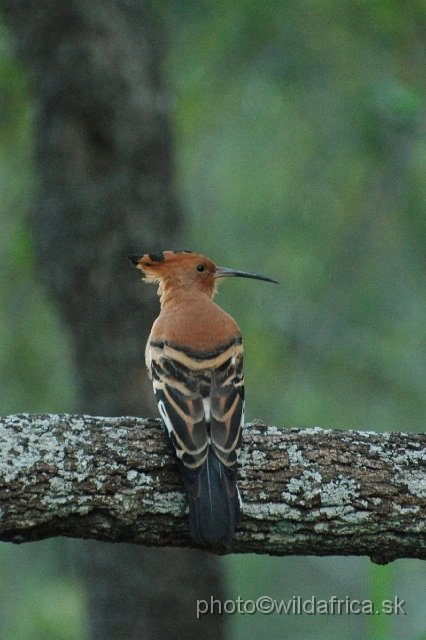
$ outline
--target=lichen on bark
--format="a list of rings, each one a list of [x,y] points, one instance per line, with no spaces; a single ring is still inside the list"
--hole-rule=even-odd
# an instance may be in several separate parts
[[[218,553],[266,553],[276,555],[369,555],[374,562],[385,563],[400,557],[425,558],[426,434],[327,431],[319,428],[282,430],[257,421],[246,426],[239,471],[239,484],[244,506],[244,518],[230,547],[210,549]],[[0,540],[22,542],[60,535],[118,542],[123,541],[152,546],[194,546],[189,536],[186,498],[175,458],[160,420],[129,417],[109,418],[80,415],[31,415],[23,414],[0,419],[1,456],[0,461]]]

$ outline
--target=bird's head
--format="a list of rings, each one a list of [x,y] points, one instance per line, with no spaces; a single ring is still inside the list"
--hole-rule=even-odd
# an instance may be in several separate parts
[[[212,298],[216,291],[217,278],[233,276],[253,278],[273,282],[277,282],[268,277],[248,272],[230,269],[223,267],[217,267],[211,260],[200,254],[188,251],[165,251],[156,253],[140,255],[128,255],[129,259],[135,267],[141,269],[145,275],[145,281],[159,284],[159,293],[162,299],[174,290],[190,292],[199,291]]]

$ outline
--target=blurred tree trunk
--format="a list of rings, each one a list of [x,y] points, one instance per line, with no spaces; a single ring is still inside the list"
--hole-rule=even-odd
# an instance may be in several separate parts
[[[74,0],[64,3],[53,0],[1,0],[0,7],[17,37],[19,53],[31,72],[36,108],[36,166],[39,178],[39,191],[33,219],[33,232],[40,273],[72,334],[80,394],[79,411],[107,415],[145,415],[155,411],[144,366],[144,344],[158,305],[154,289],[143,289],[125,254],[182,247],[182,218],[173,190],[172,144],[167,96],[160,77],[160,64],[164,53],[163,28],[140,0]],[[220,596],[220,562],[208,553],[185,550],[148,550],[133,546],[88,542],[83,565],[89,591],[92,637],[100,640],[148,638],[221,638],[222,616],[195,620],[195,599]]]

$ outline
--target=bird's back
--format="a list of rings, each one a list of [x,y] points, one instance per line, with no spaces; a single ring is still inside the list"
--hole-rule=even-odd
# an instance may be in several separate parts
[[[188,251],[161,251],[142,255],[128,255],[132,263],[144,272],[146,282],[157,283],[161,307],[161,314],[154,324],[147,344],[146,358],[159,408],[176,451],[189,498],[191,536],[199,543],[229,543],[234,535],[235,525],[241,517],[240,501],[236,483],[237,461],[241,443],[241,432],[244,416],[243,347],[239,328],[232,318],[212,302],[218,277],[244,277],[276,282],[267,276],[218,266],[201,254]]]
[[[244,415],[243,347],[239,328],[231,317],[210,300],[193,306],[189,304],[163,309],[155,323],[148,341],[146,355],[160,412],[180,461],[181,470],[190,500],[190,524],[192,537],[202,543],[228,542],[233,539],[235,525],[241,517],[238,491],[236,486],[237,462],[241,444],[241,431]]]

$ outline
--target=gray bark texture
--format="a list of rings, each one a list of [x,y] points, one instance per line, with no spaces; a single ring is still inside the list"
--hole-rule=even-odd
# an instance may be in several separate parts
[[[245,427],[238,482],[244,506],[244,518],[230,547],[209,549],[217,553],[264,553],[274,555],[368,555],[375,563],[384,564],[399,558],[426,558],[426,434],[327,431],[319,428],[282,430],[258,421]],[[161,421],[126,417],[119,418],[61,415],[17,415],[0,421],[0,438],[2,454],[0,494],[1,506],[0,539],[19,543],[59,535],[164,547],[193,547],[188,530],[187,503],[177,464]]]
[[[158,16],[145,0],[0,0],[0,8],[16,39],[17,50],[29,73],[35,113],[35,163],[38,182],[32,217],[32,233],[40,277],[58,309],[70,335],[79,390],[78,411],[106,415],[158,415],[144,365],[144,349],[147,336],[159,307],[154,287],[143,287],[125,255],[186,247],[183,238],[184,219],[175,195],[172,140],[169,95],[160,71],[166,49],[165,29]],[[73,559],[86,579],[91,640],[119,640],[203,638],[221,638],[225,620],[221,615],[199,621],[186,613],[193,607],[194,596],[222,598],[220,561],[210,554],[190,549],[151,549],[90,541]],[[45,477],[47,489],[50,465],[42,456],[40,480]],[[87,485],[89,493],[96,490],[96,483]],[[68,468],[68,454],[64,453],[64,470]],[[50,530],[54,536],[60,533],[56,525]],[[45,522],[45,533],[54,524]],[[41,440],[47,444],[49,438],[47,433]],[[54,522],[65,522],[60,514]],[[84,455],[84,443],[78,455]]]

